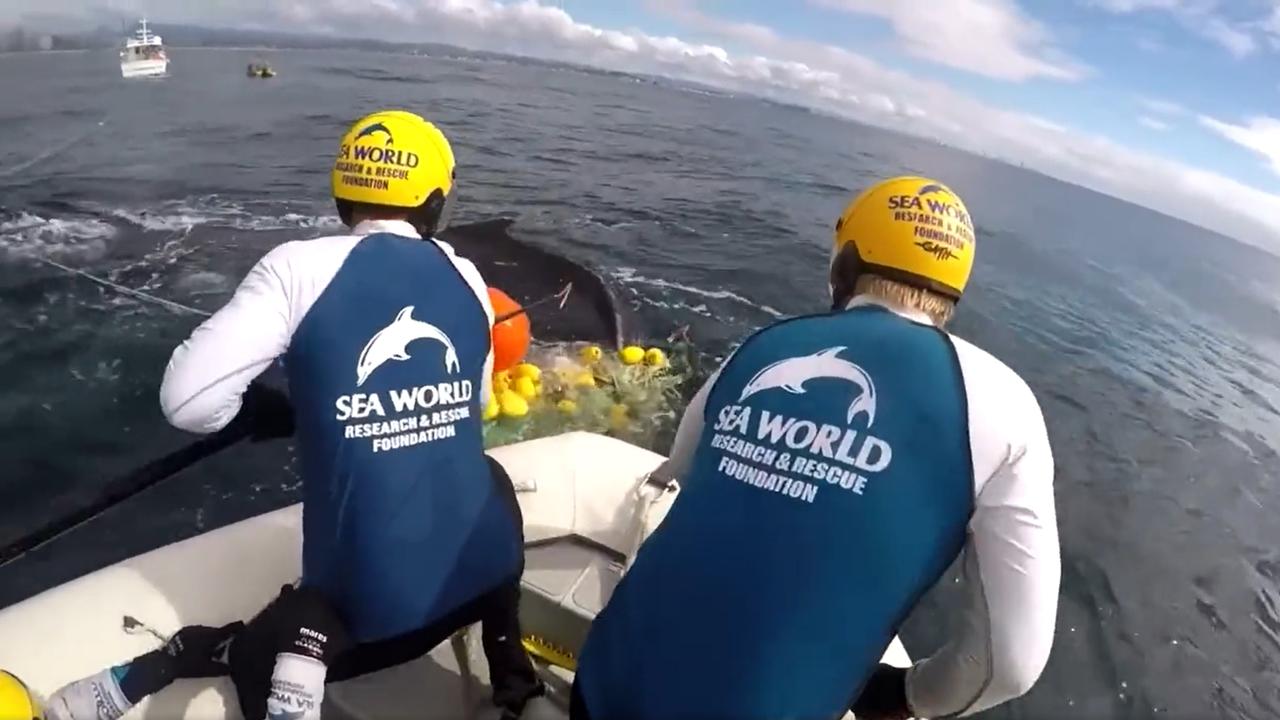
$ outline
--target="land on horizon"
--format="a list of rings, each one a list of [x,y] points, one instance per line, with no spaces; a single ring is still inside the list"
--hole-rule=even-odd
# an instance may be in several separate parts
[[[277,49],[321,49],[412,50],[463,50],[446,44],[397,42],[314,33],[300,33],[211,27],[183,24],[149,23],[150,30],[162,37],[168,47],[246,47]],[[0,53],[29,52],[60,50],[108,49],[122,47],[125,38],[134,34],[137,25],[123,22],[117,27],[104,23],[91,30],[59,31],[44,24],[22,24],[0,28]],[[465,50],[481,56],[490,54],[483,51]]]
[[[744,94],[764,102],[828,116],[857,125],[868,125],[895,135],[934,142],[951,149],[1022,170],[1068,186],[1106,197],[1200,229],[1220,238],[1243,244],[1270,254],[1280,254],[1266,244],[1244,240],[1206,225],[1096,187],[1068,179],[1018,161],[1007,159],[995,154],[957,147],[940,138],[913,134],[888,126],[870,124],[862,120],[765,93],[736,91],[686,78],[640,72],[632,72],[511,52],[493,51],[439,42],[408,42],[314,32],[290,32],[171,23],[149,23],[150,30],[162,37],[167,48],[263,52],[274,50],[340,50],[457,56],[484,59],[519,59],[523,62],[563,68],[569,67],[596,74],[625,77],[653,84],[695,89],[725,96]],[[93,29],[57,32],[50,22],[0,27],[0,55],[37,52],[68,52],[118,49],[137,27],[136,22],[120,18],[117,28],[105,22]]]

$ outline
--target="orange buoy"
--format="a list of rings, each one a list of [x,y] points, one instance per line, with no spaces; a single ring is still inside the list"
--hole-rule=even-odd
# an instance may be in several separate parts
[[[526,313],[521,312],[505,320],[495,324],[492,330],[492,341],[494,356],[494,373],[512,368],[523,360],[528,349],[531,339],[530,323]],[[496,288],[488,287],[488,293],[496,320],[521,309],[521,305],[504,292]]]

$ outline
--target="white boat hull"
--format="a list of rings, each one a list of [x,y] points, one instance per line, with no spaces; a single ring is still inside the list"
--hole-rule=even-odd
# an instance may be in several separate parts
[[[167,635],[188,624],[219,625],[252,617],[301,572],[301,505],[294,505],[176,543],[103,569],[0,611],[0,667],[15,673],[35,691],[46,696],[66,683],[155,649],[159,642],[147,633],[127,634],[122,625],[128,615]],[[572,433],[494,449],[490,453],[508,469],[519,491],[528,548],[523,613],[537,597],[564,594],[566,606],[590,618],[611,592],[619,568],[614,560],[590,559],[594,545],[626,557],[661,521],[675,496],[641,482],[663,457],[618,440],[588,433]],[[324,718],[372,719],[493,717],[486,690],[476,678],[488,677],[482,655],[474,638],[460,654],[447,642],[424,659],[328,687]],[[128,717],[200,720],[241,718],[229,680],[180,681],[142,703]],[[525,715],[532,720],[565,719],[563,709],[549,700],[538,700]],[[910,661],[896,638],[884,660],[903,667]],[[565,687],[572,675],[544,666],[539,670]],[[558,628],[533,626],[526,615],[524,631],[554,637]],[[580,575],[578,565],[565,568],[574,554],[588,558]],[[459,660],[472,665],[470,671],[459,671]],[[572,546],[574,535],[590,542]]]
[[[121,62],[121,75],[125,78],[159,77],[167,75],[168,59],[154,59],[152,60],[141,60]]]

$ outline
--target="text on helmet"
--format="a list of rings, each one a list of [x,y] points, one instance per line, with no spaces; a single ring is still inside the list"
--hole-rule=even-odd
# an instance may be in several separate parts
[[[400,150],[377,146],[357,145],[353,148],[348,144],[342,144],[339,149],[338,160],[353,160],[413,169],[419,166],[420,159],[418,154],[407,150]]]
[[[934,199],[903,195],[896,195],[889,198],[888,206],[890,210],[909,210],[926,211],[938,216],[944,216],[962,225],[972,232],[972,224],[967,212],[956,204]]]

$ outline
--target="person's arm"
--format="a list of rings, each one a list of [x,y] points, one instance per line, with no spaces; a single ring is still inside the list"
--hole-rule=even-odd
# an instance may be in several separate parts
[[[705,409],[708,394],[719,374],[719,369],[708,379],[690,401],[682,416],[667,459],[652,473],[657,477],[665,480],[673,479],[683,483],[689,471],[703,430]]]
[[[715,384],[724,368],[734,356],[736,350],[728,355],[719,367],[708,378],[690,401],[683,414],[667,458],[653,474],[662,479],[674,479],[683,483],[687,478],[704,428],[707,399],[712,388]]]
[[[442,241],[435,240],[454,264],[481,303],[487,318],[487,331],[491,333],[496,318],[488,293],[488,286],[479,271],[471,261],[457,255],[451,245]],[[491,339],[488,353],[486,357],[479,400],[481,409],[486,406],[492,393],[492,380],[494,360]]]
[[[181,429],[196,433],[211,433],[222,429],[234,419],[241,409],[243,396],[250,383],[288,348],[294,323],[287,282],[289,245],[283,245],[268,253],[251,269],[227,304],[197,328],[188,339],[174,351],[166,369],[160,392],[162,410],[170,423]]]
[[[1017,390],[992,400],[1002,403],[1005,413],[994,428],[973,427],[976,451],[999,446],[1000,462],[978,493],[963,562],[963,584],[969,594],[963,622],[953,639],[933,656],[914,665],[905,676],[906,697],[914,716],[932,718],[970,715],[1023,695],[1035,684],[1048,660],[1054,637],[1061,567],[1053,489],[1054,463],[1043,417],[1029,389],[1019,381]],[[1001,446],[983,441],[998,431],[1016,439]]]

